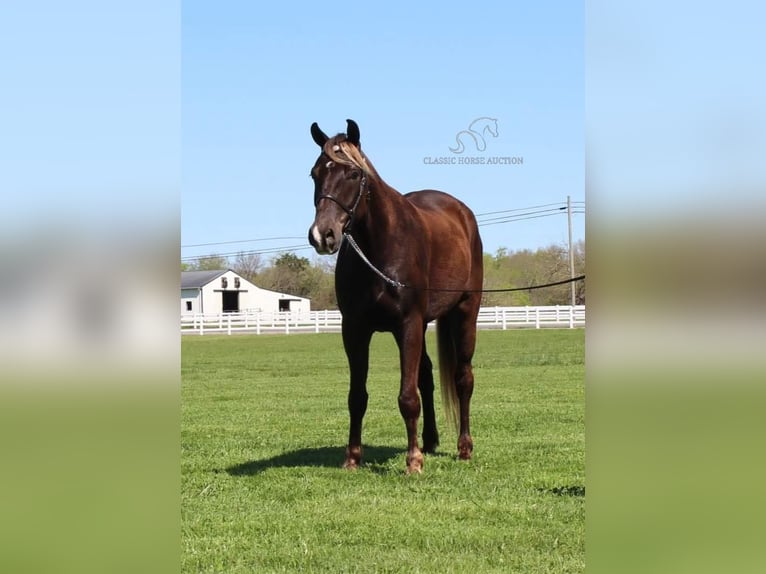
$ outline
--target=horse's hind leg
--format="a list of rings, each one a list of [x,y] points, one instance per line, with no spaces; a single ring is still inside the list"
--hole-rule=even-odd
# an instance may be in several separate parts
[[[474,296],[461,302],[455,310],[454,336],[456,356],[455,384],[459,405],[459,423],[458,452],[459,458],[466,460],[471,458],[473,449],[473,443],[470,431],[470,401],[472,396],[474,384],[474,376],[472,370],[472,360],[476,343],[476,320],[480,303],[480,296]]]
[[[423,432],[422,436],[423,444],[423,452],[430,453],[434,452],[439,443],[439,438],[435,420],[434,399],[434,389],[433,368],[432,363],[426,351],[425,340],[424,336],[423,349],[420,362],[418,380],[418,387],[420,392],[423,411]]]

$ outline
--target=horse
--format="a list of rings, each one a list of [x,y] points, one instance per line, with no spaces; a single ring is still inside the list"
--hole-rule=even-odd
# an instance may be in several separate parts
[[[483,276],[483,248],[475,216],[465,204],[452,196],[432,189],[402,194],[384,181],[361,149],[359,125],[349,118],[346,132],[330,138],[313,122],[310,132],[321,151],[310,173],[314,186],[315,219],[308,231],[309,242],[319,254],[337,254],[335,285],[337,303],[342,315],[342,339],[350,370],[348,401],[350,425],[343,469],[357,469],[362,461],[361,429],[368,402],[367,383],[370,338],[374,332],[392,332],[399,350],[401,376],[398,403],[407,433],[406,474],[423,473],[424,453],[433,453],[440,442],[435,418],[433,366],[426,349],[425,334],[428,323],[436,319],[441,394],[449,422],[459,423],[458,458],[470,460],[473,450],[469,419],[474,380],[472,361],[476,343],[476,320],[480,305]],[[422,400],[423,412],[422,451],[417,433]]]

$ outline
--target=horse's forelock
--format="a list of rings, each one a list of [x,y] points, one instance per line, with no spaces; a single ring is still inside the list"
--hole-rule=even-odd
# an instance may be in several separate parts
[[[358,147],[352,144],[347,140],[345,135],[341,134],[332,138],[325,143],[323,147],[323,151],[331,160],[341,164],[347,165],[358,168],[367,174],[371,174],[372,172],[366,158]]]

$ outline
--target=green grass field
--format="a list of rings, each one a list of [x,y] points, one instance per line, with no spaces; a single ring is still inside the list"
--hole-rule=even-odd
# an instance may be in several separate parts
[[[515,330],[480,332],[474,366],[476,382],[472,407],[473,460],[465,462],[456,459],[456,432],[446,427],[443,413],[436,410],[442,444],[434,455],[426,455],[423,475],[405,476],[405,429],[397,407],[399,357],[391,335],[379,333],[373,338],[368,386],[370,401],[364,425],[365,464],[357,471],[341,470],[347,430],[347,366],[339,335],[241,336],[184,337],[182,341],[182,572],[473,572],[567,573],[584,571],[585,442],[584,437],[584,330]],[[428,349],[436,364],[435,339],[429,334]]]

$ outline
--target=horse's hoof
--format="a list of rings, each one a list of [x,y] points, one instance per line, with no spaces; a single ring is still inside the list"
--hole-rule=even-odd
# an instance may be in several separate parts
[[[344,469],[355,470],[361,464],[362,454],[362,449],[360,446],[356,446],[352,447],[350,446],[346,448],[345,457],[345,461],[342,466]]]
[[[464,436],[459,439],[458,444],[458,455],[461,460],[470,460],[472,456],[473,446],[473,442],[470,436]]]
[[[407,462],[406,473],[407,475],[414,474],[422,474],[423,469],[424,459],[422,452],[419,450],[417,450],[413,453],[407,455]]]

